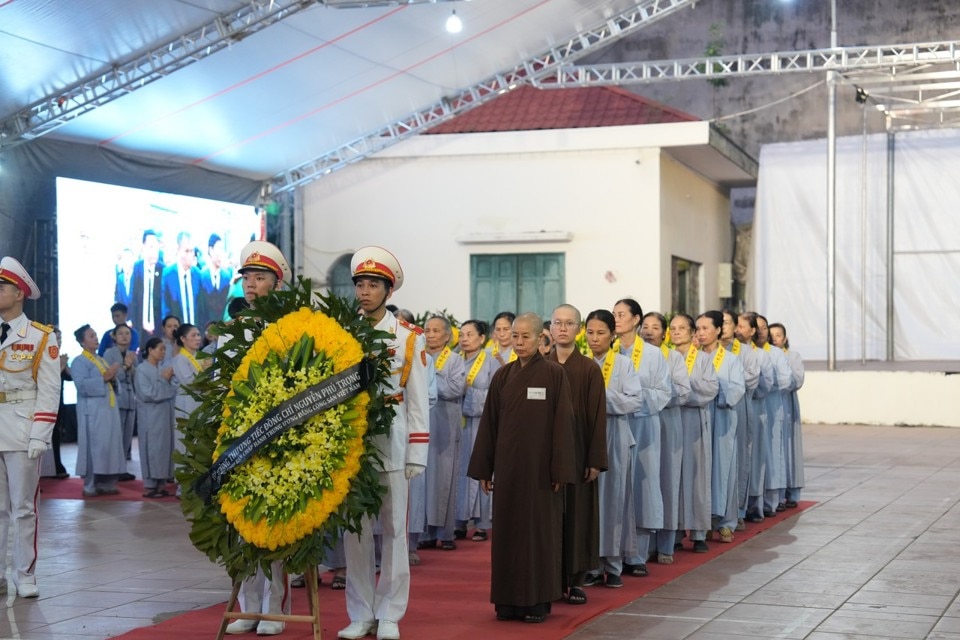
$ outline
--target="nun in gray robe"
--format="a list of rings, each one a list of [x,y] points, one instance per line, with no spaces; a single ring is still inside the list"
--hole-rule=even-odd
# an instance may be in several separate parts
[[[174,398],[178,389],[171,381],[173,374],[172,368],[152,362],[148,359],[137,366],[135,377],[135,391],[137,399],[137,411],[139,450],[145,494],[151,497],[159,497],[164,493],[164,484],[174,476],[172,457],[174,442]]]

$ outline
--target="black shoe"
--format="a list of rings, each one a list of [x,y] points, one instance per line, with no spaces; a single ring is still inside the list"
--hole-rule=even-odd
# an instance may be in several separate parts
[[[422,540],[417,543],[416,548],[419,550],[435,549],[437,541],[436,539],[432,539],[428,540]]]
[[[124,482],[129,481],[135,480],[135,475],[128,473],[122,473],[124,474],[119,474],[118,479],[118,481]]]
[[[776,513],[776,512],[772,510],[764,509],[763,514],[765,518],[770,518],[775,517]]]
[[[762,522],[764,519],[762,515],[761,516],[759,512],[753,511],[748,513],[745,517],[746,522],[757,523]]]
[[[609,574],[609,572],[606,576],[605,586],[609,588],[619,588],[623,586],[623,581],[621,575]]]
[[[694,541],[693,550],[696,553],[705,553],[709,551],[709,548],[706,542],[702,540]]]
[[[787,500],[784,504],[786,508],[792,509],[798,507],[798,502],[793,500]]]
[[[589,587],[598,585],[603,582],[602,577],[598,574],[589,573],[586,577],[583,584],[584,587]]]
[[[462,540],[466,538],[467,532],[468,531],[457,529],[454,532],[454,536],[456,540]]]
[[[776,508],[776,512],[781,512],[785,511],[786,507],[784,503],[779,503]]]

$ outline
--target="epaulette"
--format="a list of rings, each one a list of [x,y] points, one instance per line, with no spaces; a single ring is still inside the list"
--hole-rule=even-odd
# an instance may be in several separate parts
[[[45,333],[50,333],[53,331],[53,327],[49,325],[46,325],[36,321],[31,321],[31,325],[37,329]]]
[[[419,335],[423,335],[423,329],[418,326],[408,322],[402,319],[398,319],[400,324],[409,330]]]

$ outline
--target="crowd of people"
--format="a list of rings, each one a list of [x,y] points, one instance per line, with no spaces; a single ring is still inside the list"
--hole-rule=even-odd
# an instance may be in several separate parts
[[[138,332],[126,322],[126,305],[117,303],[110,309],[115,326],[100,337],[88,323],[73,332],[82,352],[62,367],[62,378],[74,381],[77,398],[77,475],[83,478],[83,496],[88,497],[118,494],[117,482],[135,479],[127,468],[136,429],[144,497],[154,499],[180,494],[179,486],[173,491],[174,469],[173,452],[180,449],[176,420],[188,416],[199,403],[187,388],[200,371],[211,364],[212,345],[206,352],[200,349],[213,344],[209,333],[204,337],[197,326],[182,322],[176,315],[167,315],[161,322],[162,334],[149,337],[141,344]]]
[[[708,541],[731,543],[737,532],[798,504],[803,481],[802,440],[797,393],[805,378],[801,357],[790,349],[785,328],[754,312],[708,311],[695,318],[678,312],[669,321],[657,311],[644,314],[637,301],[623,298],[607,309],[592,310],[585,318],[571,304],[557,307],[542,332],[537,325],[540,357],[560,363],[566,372],[576,432],[571,447],[574,481],[553,472],[551,479],[566,486],[553,542],[546,531],[531,538],[517,530],[528,519],[530,527],[550,530],[551,510],[518,516],[513,507],[500,509],[500,502],[513,502],[530,513],[534,498],[518,499],[516,493],[525,483],[512,477],[520,471],[559,465],[566,452],[538,461],[541,450],[511,441],[509,452],[490,435],[507,420],[521,420],[529,433],[537,419],[552,425],[556,418],[541,419],[521,400],[488,399],[491,390],[507,382],[513,393],[531,393],[532,384],[501,379],[495,373],[518,358],[518,320],[509,312],[500,313],[491,324],[471,319],[460,325],[459,354],[450,345],[452,327],[446,317],[434,316],[426,322],[425,333],[439,392],[430,414],[430,457],[424,487],[423,513],[411,513],[410,522],[427,524],[410,532],[417,549],[456,550],[459,540],[485,541],[489,530],[505,523],[510,532],[510,561],[499,576],[495,548],[492,597],[499,618],[540,622],[558,597],[571,604],[585,603],[587,586],[621,587],[624,576],[645,577],[653,570],[647,563],[670,564],[679,550],[708,552]],[[516,566],[518,541],[531,540],[532,566]],[[549,579],[554,561],[562,568],[558,581]],[[510,494],[494,494],[493,485],[510,486]],[[494,449],[510,461],[496,464]],[[496,415],[501,405],[514,414]],[[411,550],[412,565],[420,558]]]
[[[708,542],[731,543],[737,531],[798,505],[803,484],[802,436],[797,392],[805,378],[801,357],[790,349],[785,328],[754,312],[708,311],[695,318],[679,312],[668,321],[660,312],[644,313],[637,301],[623,298],[608,309],[593,310],[584,319],[573,305],[560,305],[545,323],[533,314],[499,313],[490,324],[473,318],[459,325],[457,339],[449,317],[430,316],[423,325],[429,377],[429,442],[426,473],[409,481],[408,540],[410,565],[417,565],[426,550],[455,551],[459,545],[493,540],[491,600],[499,620],[543,621],[557,599],[573,605],[586,603],[589,586],[622,587],[624,576],[642,578],[657,570],[649,564],[671,564],[679,551],[707,552]],[[344,588],[345,556],[337,544],[325,563],[336,572],[331,588]],[[340,638],[362,637],[370,628],[346,628]],[[499,526],[511,533],[498,539],[492,532]],[[408,311],[392,309],[397,316],[414,321]],[[533,364],[542,361],[558,363],[560,367]],[[509,488],[497,495],[495,486]]]
[[[390,433],[376,442],[383,456],[382,483],[388,488],[379,517],[366,519],[360,535],[344,535],[334,542],[324,564],[334,570],[333,589],[345,589],[351,624],[337,635],[357,639],[375,631],[381,640],[397,639],[409,589],[410,569],[427,550],[455,552],[459,545],[492,541],[492,599],[498,619],[542,622],[558,599],[573,605],[586,603],[588,586],[622,587],[624,576],[644,578],[683,549],[705,553],[709,542],[732,543],[737,531],[798,505],[803,484],[802,438],[797,391],[803,383],[803,361],[789,346],[786,329],[753,312],[708,311],[700,315],[645,313],[634,299],[623,299],[583,316],[573,305],[559,305],[546,322],[533,313],[500,312],[491,322],[472,318],[456,327],[447,316],[433,315],[418,328],[408,314],[385,304],[404,279],[397,259],[380,247],[360,249],[351,264],[360,311],[374,326],[391,334],[392,373],[389,394],[399,404]],[[192,379],[211,362],[216,343],[205,347],[200,328],[171,314],[163,318],[161,335],[140,336],[126,319],[126,308],[119,302],[111,310],[115,324],[103,342],[88,324],[73,333],[83,351],[66,367],[56,348],[48,356],[77,385],[78,469],[85,497],[114,494],[126,469],[136,424],[145,498],[171,496],[177,418],[189,416],[199,401],[188,391]],[[269,293],[290,277],[285,259],[272,244],[257,242],[245,254],[241,269],[247,301]],[[279,565],[269,578],[260,574],[245,582],[241,597],[245,609],[275,614],[290,611],[286,577]],[[283,622],[236,620],[226,632],[282,633]],[[22,298],[36,292],[17,275],[0,281]],[[21,454],[38,457],[51,441],[45,426],[36,445]],[[23,577],[23,592],[32,596],[36,584]],[[497,526],[511,533],[498,537]]]

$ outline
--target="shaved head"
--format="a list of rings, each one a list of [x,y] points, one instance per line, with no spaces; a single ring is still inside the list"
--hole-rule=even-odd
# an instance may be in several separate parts
[[[533,333],[539,335],[543,329],[543,321],[538,314],[531,312],[527,312],[520,315],[515,319],[514,324],[515,325],[522,323],[528,323]]]

